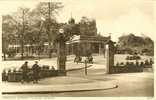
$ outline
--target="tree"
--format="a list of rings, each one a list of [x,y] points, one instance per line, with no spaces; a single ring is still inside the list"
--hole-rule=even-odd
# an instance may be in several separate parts
[[[79,24],[66,24],[63,26],[63,30],[64,28],[66,38],[70,39],[70,37],[72,37],[74,35],[80,35]]]
[[[17,29],[16,22],[14,21],[12,16],[8,15],[4,15],[3,17],[2,15],[2,20],[3,18],[2,23],[2,30],[3,28],[2,35],[2,51],[4,55],[3,54],[4,58],[4,61],[6,59],[6,55],[8,52],[8,48],[9,44],[15,44],[16,40],[15,42],[16,38],[15,35],[17,34],[18,30]]]
[[[24,51],[24,43],[25,45],[24,41],[25,43],[24,38],[25,34],[26,36],[26,31],[24,31],[28,28],[29,24],[28,26],[29,22],[29,8],[20,7],[16,13],[15,12],[15,17],[17,17],[16,23],[17,22],[19,24],[21,24],[22,28],[20,32],[20,34],[18,34],[20,38],[21,48],[21,58],[23,61]]]
[[[136,51],[142,53],[140,52],[144,51],[144,49],[149,49],[146,51],[150,51],[151,53],[149,54],[153,54],[154,52],[154,44],[152,40],[148,37],[135,36],[135,35],[131,33],[131,34],[119,37],[119,42],[118,40],[119,48],[122,49],[126,49],[124,50],[133,48],[133,52],[135,52]]]
[[[83,35],[93,36],[97,35],[97,29],[96,24],[96,20],[87,18],[88,17],[82,17],[79,24],[80,28],[80,34]]]
[[[48,36],[49,48],[49,56],[51,59],[51,54],[52,44],[50,43],[53,43],[55,39],[57,31],[58,31],[58,24],[56,20],[56,16],[58,15],[59,9],[60,11],[63,7],[62,3],[60,2],[43,2],[39,3],[35,9],[34,8],[33,12],[35,16],[38,15],[36,16],[40,17],[38,16],[43,17],[45,18],[44,27],[43,27],[45,31],[45,32]]]
[[[57,15],[59,10],[64,7],[63,6],[62,3],[56,2],[47,2],[43,3],[39,3],[36,8],[32,9],[32,11],[29,10],[29,8],[26,8],[20,7],[15,13],[8,15],[3,16],[3,48],[3,52],[5,52],[9,44],[14,44],[15,40],[18,40],[18,45],[20,42],[21,46],[21,58],[23,58],[24,49],[23,51],[23,49],[25,44],[36,45],[43,45],[45,41],[46,42],[50,42],[49,43],[50,46],[52,41],[53,42],[56,36],[56,34],[59,28],[59,23],[57,23],[56,19],[56,15]],[[41,17],[45,19],[44,21],[40,19],[42,18]],[[13,35],[10,35],[11,34]]]

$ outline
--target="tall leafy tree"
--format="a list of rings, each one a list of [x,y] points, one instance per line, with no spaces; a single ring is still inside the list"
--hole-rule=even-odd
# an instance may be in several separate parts
[[[66,38],[68,38],[68,39],[74,35],[80,35],[80,31],[79,27],[80,29],[79,24],[75,23],[75,20],[72,18],[70,18],[68,22],[68,25],[66,22],[63,26],[63,28],[65,31]]]
[[[82,17],[79,24],[80,28],[80,34],[82,35],[93,36],[97,35],[97,29],[96,24],[96,20],[87,18],[88,17]]]
[[[3,29],[2,34],[2,51],[4,55],[4,60],[6,56],[6,52],[8,55],[9,49],[8,48],[9,44],[16,44],[16,35],[18,31],[17,27],[17,23],[16,22],[11,15],[6,15],[2,16],[3,21],[2,19],[2,31]]]
[[[38,16],[38,18],[42,18],[41,17],[45,19],[43,27],[44,34],[45,32],[48,36],[49,48],[49,57],[51,57],[51,53],[52,45],[51,43],[53,43],[57,33],[58,29],[58,24],[56,20],[56,17],[61,9],[63,8],[63,6],[61,2],[43,2],[39,3],[35,9],[34,8],[32,12],[33,12],[32,16],[34,13],[34,17],[36,18],[35,16]],[[40,19],[36,19],[39,24],[39,20],[42,20]]]
[[[24,53],[24,45],[28,42],[24,39],[27,33],[27,32],[29,25],[29,15],[30,9],[29,8],[21,7],[20,7],[14,15],[15,18],[13,19],[16,19],[17,25],[21,25],[22,27],[23,28],[19,29],[20,31],[18,35],[20,39],[21,47],[21,59],[23,59]]]
[[[148,37],[135,36],[132,32],[131,34],[127,35],[126,35],[119,37],[119,42],[118,40],[119,47],[117,48],[122,49],[127,49],[139,52],[141,53],[144,49],[145,50],[149,51],[150,54],[151,52],[151,56],[154,52],[154,44],[153,40],[152,40]]]

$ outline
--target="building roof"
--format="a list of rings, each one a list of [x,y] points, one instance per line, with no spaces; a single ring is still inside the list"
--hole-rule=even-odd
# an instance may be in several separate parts
[[[106,37],[92,36],[79,35],[75,35],[69,40],[71,41],[67,41],[67,44],[76,43],[82,42],[80,43],[84,42],[97,43],[106,43],[110,38],[111,37]]]

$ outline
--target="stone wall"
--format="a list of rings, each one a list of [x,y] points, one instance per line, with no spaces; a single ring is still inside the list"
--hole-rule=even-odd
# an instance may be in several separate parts
[[[22,71],[19,69],[13,69],[11,68],[7,70],[3,70],[2,75],[2,81],[15,82],[20,82],[22,79]],[[56,71],[52,65],[51,67],[47,65],[43,65],[41,68],[40,66],[41,70],[39,74],[39,78],[41,78],[39,79],[49,77],[58,76],[61,74],[59,73],[63,73],[61,71],[57,70]],[[31,69],[29,69],[28,74],[28,80],[31,81],[33,80],[33,73]]]

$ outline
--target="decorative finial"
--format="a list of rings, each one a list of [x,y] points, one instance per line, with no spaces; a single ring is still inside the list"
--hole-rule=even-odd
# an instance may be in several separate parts
[[[113,33],[109,33],[109,36],[111,40],[111,34]]]

